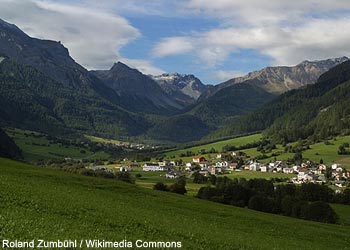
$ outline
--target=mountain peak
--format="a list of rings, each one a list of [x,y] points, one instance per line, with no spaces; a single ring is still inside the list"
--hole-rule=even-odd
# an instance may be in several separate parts
[[[114,63],[110,70],[110,72],[115,73],[119,73],[117,74],[124,73],[131,73],[139,75],[142,75],[142,73],[136,69],[130,67],[122,62],[118,61],[119,62]]]
[[[320,60],[305,60],[296,66],[302,65],[313,64],[321,64],[328,63],[335,64],[339,64],[348,60],[349,60],[349,58],[345,56],[340,57],[332,58]]]
[[[153,80],[155,80],[164,91],[170,95],[176,97],[179,101],[184,103],[187,105],[192,103],[196,101],[199,97],[207,88],[198,78],[193,75],[189,74],[171,73],[165,73],[158,76],[151,76]]]

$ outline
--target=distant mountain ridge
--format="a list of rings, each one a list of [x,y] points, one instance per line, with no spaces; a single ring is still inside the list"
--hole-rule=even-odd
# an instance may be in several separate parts
[[[315,141],[322,139],[326,139],[331,136],[350,134],[350,61],[348,60],[334,67],[320,76],[317,82],[313,85],[309,85],[303,88],[287,92],[248,115],[243,116],[232,123],[214,132],[207,138],[218,138],[238,134],[265,130],[264,134],[282,143],[295,141],[308,138]]]
[[[120,62],[114,64],[110,70],[100,70],[90,71],[90,73],[99,79],[117,93],[120,98],[120,105],[129,110],[135,112],[166,114],[170,114],[183,108],[182,104],[175,101],[172,97],[162,90],[162,89],[154,80],[135,69],[133,69],[126,65]]]
[[[306,85],[315,83],[319,77],[321,75],[335,66],[348,60],[344,55],[343,57],[313,61],[304,61],[294,66],[285,66],[267,67],[263,69],[251,72],[244,76],[235,78],[214,86],[204,93],[201,99],[205,99],[213,95],[220,90],[236,84],[245,83],[259,87],[272,94],[278,95],[293,89],[297,89]]]
[[[161,75],[155,76],[150,77],[157,82],[163,90],[178,101],[185,105],[189,105],[194,103],[208,87],[201,82],[198,78],[193,75],[189,74],[170,73],[166,73]]]

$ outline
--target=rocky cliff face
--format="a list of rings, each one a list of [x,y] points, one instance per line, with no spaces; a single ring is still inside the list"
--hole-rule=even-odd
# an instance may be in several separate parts
[[[190,75],[174,73],[175,74],[164,74],[157,76],[151,76],[153,80],[155,80],[164,91],[174,98],[179,102],[183,103],[184,105],[188,105],[194,103],[207,88],[207,86],[203,84],[200,80],[193,75]]]

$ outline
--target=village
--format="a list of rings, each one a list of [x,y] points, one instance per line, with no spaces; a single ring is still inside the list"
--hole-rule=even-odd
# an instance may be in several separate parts
[[[175,179],[183,176],[190,178],[194,173],[198,173],[206,177],[213,175],[220,176],[218,175],[232,174],[236,172],[251,171],[265,173],[278,173],[289,174],[287,182],[297,184],[306,183],[329,184],[339,188],[345,187],[348,183],[350,179],[350,171],[347,170],[339,164],[334,163],[329,165],[321,163],[319,164],[309,161],[304,161],[300,164],[291,164],[286,161],[277,160],[266,163],[262,163],[256,160],[248,159],[242,157],[241,152],[232,152],[228,153],[218,153],[214,159],[208,161],[205,157],[199,156],[193,157],[190,162],[164,160],[162,161],[145,163],[141,165],[135,162],[131,162],[127,164],[123,164],[119,167],[119,171],[124,172],[130,172],[136,167],[141,167],[143,172],[148,172],[152,171],[166,173],[162,175],[164,178]]]

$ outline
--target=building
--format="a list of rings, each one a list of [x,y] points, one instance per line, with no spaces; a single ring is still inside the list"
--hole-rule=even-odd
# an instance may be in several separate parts
[[[238,165],[238,163],[232,163],[229,165],[229,169],[232,170],[236,170]]]
[[[249,170],[252,171],[259,171],[260,169],[261,164],[256,162],[252,163],[249,165]]]
[[[132,171],[132,168],[128,166],[122,166],[119,168],[120,172],[128,172]]]
[[[190,163],[186,163],[185,168],[186,171],[190,171],[192,168],[192,164]]]
[[[261,172],[268,172],[268,167],[266,166],[261,166],[260,169]]]
[[[162,161],[157,163],[160,165],[158,166],[163,167],[171,165],[170,164],[170,162],[168,161]]]
[[[207,160],[203,157],[194,157],[193,160],[194,163],[200,163],[205,161]]]
[[[294,169],[292,168],[283,168],[283,173],[288,174],[292,174],[294,171]]]
[[[218,162],[216,163],[216,167],[223,167],[227,168],[229,165],[230,164],[226,161],[221,161],[223,162]]]
[[[167,166],[161,166],[157,163],[147,163],[143,165],[143,171],[168,171],[170,168]]]
[[[332,164],[332,167],[331,165],[332,170],[336,170],[339,166],[339,164]]]
[[[170,171],[172,172],[168,172],[165,176],[167,178],[172,179],[176,179],[181,177],[181,172],[177,171]]]
[[[97,170],[101,171],[104,171],[109,173],[113,173],[113,171],[111,169],[107,168],[104,166],[92,166],[91,167],[87,167],[85,168],[93,170],[95,171],[99,171]]]

